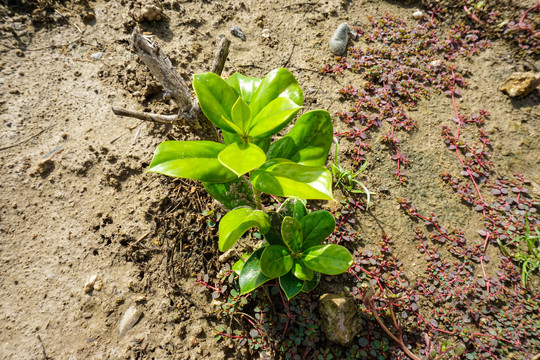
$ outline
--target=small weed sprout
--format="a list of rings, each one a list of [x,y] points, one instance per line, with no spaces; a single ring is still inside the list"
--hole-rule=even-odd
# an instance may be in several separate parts
[[[507,256],[513,259],[519,263],[522,270],[521,273],[523,287],[526,287],[528,282],[529,274],[539,269],[540,269],[540,232],[537,228],[532,232],[529,225],[528,217],[525,218],[525,234],[519,236],[508,242],[507,246],[515,245],[517,249],[511,254],[498,238],[498,243],[503,253]],[[523,241],[527,247],[527,252],[525,252],[521,249]]]
[[[356,179],[360,174],[364,172],[368,165],[367,161],[364,162],[358,171],[354,172],[350,169],[346,169],[339,164],[338,153],[339,155],[339,147],[337,138],[334,138],[335,148],[335,154],[334,161],[331,165],[332,174],[336,180],[336,186],[342,186],[344,190],[350,193],[359,194],[366,194],[366,205],[365,210],[369,209],[370,203],[371,194],[368,188],[360,181]],[[358,189],[358,186],[362,188],[363,189]]]

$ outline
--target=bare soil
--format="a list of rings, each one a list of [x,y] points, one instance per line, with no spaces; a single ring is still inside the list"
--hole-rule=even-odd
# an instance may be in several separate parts
[[[197,274],[215,275],[219,267],[215,227],[202,211],[220,209],[195,182],[172,180],[145,172],[156,146],[165,139],[192,139],[189,128],[164,126],[113,116],[111,105],[169,114],[179,110],[163,96],[163,91],[142,62],[130,52],[130,34],[136,22],[131,15],[140,2],[130,0],[99,1],[87,3],[21,3],[0,7],[3,27],[0,31],[0,189],[4,195],[0,199],[0,359],[223,359],[253,357],[245,347],[226,346],[215,340],[213,330],[225,320],[215,316],[212,300],[195,281]],[[221,33],[233,40],[223,76],[238,72],[259,78],[276,67],[288,67],[305,91],[305,110],[327,109],[335,121],[336,132],[345,130],[335,113],[347,107],[337,90],[356,79],[350,74],[340,77],[323,76],[319,69],[335,62],[327,43],[339,23],[368,26],[367,15],[378,18],[387,12],[413,24],[412,12],[422,4],[363,0],[357,1],[192,1],[164,0],[163,20],[138,24],[159,41],[181,74],[187,78],[209,69]],[[433,210],[447,226],[461,226],[472,237],[482,220],[466,209],[439,178],[440,169],[460,170],[440,139],[440,125],[453,116],[451,101],[442,94],[422,102],[413,114],[419,125],[415,132],[403,135],[403,148],[411,160],[408,185],[398,185],[390,172],[396,167],[383,146],[376,144],[368,159],[370,165],[361,179],[374,194],[370,212],[358,214],[359,246],[374,249],[383,230],[393,238],[407,268],[423,262],[411,241],[415,226],[399,208],[395,198],[407,197],[425,213]],[[533,182],[532,191],[540,195],[540,113],[538,89],[525,98],[510,99],[497,89],[510,73],[526,69],[527,64],[513,57],[513,49],[504,41],[495,41],[493,47],[457,64],[469,74],[470,87],[462,91],[459,107],[468,113],[485,107],[492,114],[486,128],[493,138],[493,161],[501,172],[523,174]],[[134,327],[119,337],[119,323],[126,310],[136,304],[144,314]],[[96,274],[103,287],[84,293],[85,283]],[[228,30],[235,24],[244,31],[246,42],[232,36]],[[344,145],[340,160],[347,166],[349,145]],[[499,249],[491,246],[488,252],[492,258],[498,257]],[[523,8],[534,6],[533,0],[524,1]],[[262,37],[263,29],[269,29],[270,37]],[[319,292],[332,288],[323,283]]]

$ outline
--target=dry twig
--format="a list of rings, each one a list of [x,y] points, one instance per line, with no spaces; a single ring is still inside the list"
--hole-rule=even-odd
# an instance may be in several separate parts
[[[213,140],[218,140],[218,134],[214,125],[205,117],[200,108],[197,100],[192,94],[190,88],[186,82],[173,66],[170,60],[162,50],[157,42],[152,41],[151,37],[142,34],[138,28],[134,28],[132,44],[134,50],[141,59],[147,66],[156,79],[160,82],[164,89],[166,94],[178,104],[181,112],[177,115],[163,115],[139,112],[113,107],[113,111],[116,115],[134,117],[142,120],[168,124],[173,124],[178,122],[189,125],[202,139]],[[222,36],[219,47],[212,65],[212,72],[220,75],[222,71],[229,52],[230,41],[226,38]]]

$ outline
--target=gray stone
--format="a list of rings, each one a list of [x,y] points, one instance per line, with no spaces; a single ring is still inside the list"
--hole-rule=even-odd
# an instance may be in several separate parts
[[[351,344],[354,338],[361,331],[361,321],[356,306],[352,297],[346,293],[338,294],[323,294],[319,300],[319,312],[321,316],[323,329],[327,331],[326,336],[329,341],[335,342],[346,346]]]
[[[242,40],[242,41],[246,41],[246,39],[245,35],[241,29],[237,26],[232,26],[230,30],[231,34],[236,37]]]
[[[347,23],[341,23],[338,27],[330,39],[329,44],[330,49],[334,55],[341,56],[346,52],[348,41],[350,36],[354,40],[358,39],[358,35]]]

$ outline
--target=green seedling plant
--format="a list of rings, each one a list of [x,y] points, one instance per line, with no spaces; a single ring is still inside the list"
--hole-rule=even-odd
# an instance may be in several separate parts
[[[514,253],[510,253],[500,240],[498,242],[499,246],[504,254],[518,262],[521,268],[521,277],[523,286],[526,287],[528,282],[529,274],[539,269],[540,269],[540,231],[534,228],[534,232],[531,232],[528,218],[525,218],[525,234],[517,237],[508,243],[508,245],[515,245],[516,249]],[[520,247],[523,241],[525,242],[528,251],[526,252],[522,251]]]
[[[194,75],[193,87],[203,113],[216,126],[222,130],[224,143],[209,141],[164,141],[156,150],[148,171],[178,177],[201,181],[208,193],[230,211],[221,220],[219,226],[219,250],[228,251],[249,229],[256,228],[263,237],[259,248],[235,264],[234,269],[238,274],[241,294],[250,292],[272,279],[279,279],[279,284],[289,299],[301,292],[308,292],[317,286],[321,274],[335,275],[345,272],[352,263],[352,256],[346,248],[336,244],[322,245],[322,241],[335,230],[335,221],[331,213],[324,211],[307,212],[305,205],[307,199],[332,200],[332,173],[324,166],[333,140],[333,129],[329,112],[322,110],[309,111],[300,116],[291,130],[277,141],[272,142],[272,138],[293,120],[302,107],[303,93],[292,73],[281,67],[270,72],[262,80],[236,73],[225,80],[212,72]],[[288,198],[277,212],[267,212],[261,201],[261,193]]]
[[[368,164],[367,162],[364,162],[358,171],[355,172],[350,169],[344,169],[339,162],[338,156],[339,152],[339,146],[337,140],[338,139],[334,139],[335,145],[335,152],[334,161],[331,165],[332,176],[336,179],[336,186],[341,185],[347,192],[352,193],[358,194],[362,193],[366,195],[366,211],[370,205],[370,200],[371,194],[368,188],[360,181],[356,178],[367,168]],[[359,189],[358,186],[362,188],[363,189]]]

